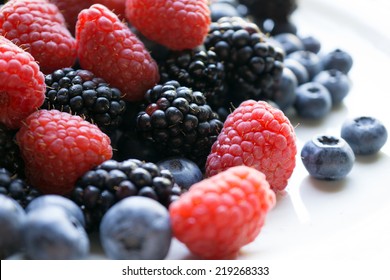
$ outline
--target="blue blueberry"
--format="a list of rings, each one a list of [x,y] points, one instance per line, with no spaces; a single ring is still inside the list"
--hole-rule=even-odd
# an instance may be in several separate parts
[[[283,33],[273,36],[273,37],[276,41],[280,43],[286,55],[287,55],[293,52],[298,51],[304,50],[304,46],[302,42],[298,36],[294,34],[290,33]]]
[[[284,67],[281,78],[277,81],[272,88],[272,99],[277,105],[277,107],[283,111],[285,111],[292,107],[295,101],[296,95],[296,89],[298,85],[297,79],[294,73],[288,68]]]
[[[298,61],[307,69],[309,76],[309,80],[312,80],[314,76],[318,74],[319,72],[323,70],[322,62],[320,56],[317,54],[310,51],[304,50],[299,50],[301,51],[296,51],[289,54],[287,57],[288,58],[294,59]]]
[[[388,135],[386,127],[377,118],[367,116],[363,116],[352,119],[349,119],[344,122],[341,129],[341,137],[347,141],[353,150],[356,155],[371,155],[376,153],[383,147],[387,140]]]
[[[302,37],[300,38],[302,43],[303,43],[304,47],[305,50],[310,51],[314,53],[318,54],[321,49],[321,42],[315,37],[310,35],[308,36]]]
[[[349,72],[353,65],[353,59],[351,55],[351,54],[344,50],[338,48],[328,53],[321,57],[322,64],[324,69],[327,70],[332,69],[336,69],[346,74]]]
[[[306,142],[301,151],[301,158],[305,168],[312,177],[324,180],[338,180],[344,178],[353,168],[355,157],[353,150],[345,140],[339,137],[324,135],[319,135]]]
[[[337,105],[341,103],[343,99],[347,96],[350,91],[351,87],[351,82],[348,76],[344,73],[336,69],[331,69],[329,70],[323,70],[313,78],[313,81],[320,83],[326,87],[331,95],[332,99],[332,105]]]
[[[53,260],[59,260],[84,259],[88,257],[90,248],[89,238],[84,228],[76,218],[70,215],[63,207],[59,206],[48,205],[43,207],[39,207],[27,213],[27,219],[25,224],[24,237],[24,242],[26,254],[30,259]]]
[[[232,5],[226,2],[213,2],[210,4],[211,20],[214,22],[218,21],[220,18],[225,17],[239,17],[240,15],[236,8]]]
[[[285,67],[290,69],[293,72],[297,79],[298,85],[305,84],[303,83],[309,82],[309,76],[308,72],[304,66],[298,61],[294,59],[288,58],[286,58],[283,63]]]
[[[23,232],[24,224],[26,220],[26,214],[23,208],[13,199],[5,195],[0,194],[0,259],[4,259],[21,250],[23,243]]]
[[[308,82],[297,87],[296,92],[296,96],[294,106],[298,115],[303,118],[310,119],[320,119],[324,117],[331,111],[332,107],[332,101],[331,96],[329,92],[326,87],[319,83],[315,82]]]
[[[156,201],[147,197],[137,196],[125,198],[114,205],[109,209],[103,217],[100,226],[100,238],[103,249],[108,258],[113,259],[135,259],[139,260],[154,259],[164,259],[168,253],[172,238],[172,234],[168,210]]]
[[[34,211],[34,210],[51,205],[55,206],[59,206],[63,208],[64,210],[68,212],[69,215],[75,217],[80,223],[84,228],[85,226],[85,220],[84,215],[81,209],[76,203],[69,199],[63,196],[52,194],[48,194],[46,195],[40,195],[42,196],[36,198],[29,203],[26,208],[26,212]]]
[[[163,160],[157,163],[160,169],[168,169],[174,177],[175,182],[181,187],[185,189],[189,189],[192,185],[202,180],[203,176],[202,172],[196,163],[190,160],[183,157],[172,157]]]

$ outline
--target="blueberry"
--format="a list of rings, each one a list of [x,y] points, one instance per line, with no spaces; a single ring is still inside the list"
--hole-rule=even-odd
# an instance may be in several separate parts
[[[239,17],[240,15],[236,8],[232,5],[228,3],[224,2],[214,2],[210,4],[211,19],[214,23],[215,22],[219,20],[220,18],[225,17]]]
[[[272,99],[282,111],[285,111],[292,107],[295,101],[296,95],[296,89],[298,85],[297,79],[294,73],[288,68],[284,67],[281,78],[276,82],[272,89],[273,91],[272,95]]]
[[[350,91],[351,87],[351,82],[348,76],[344,73],[336,69],[332,69],[328,70],[323,70],[313,78],[313,82],[318,82],[325,86],[328,90],[331,95],[332,99],[332,104],[337,105],[341,103],[343,99],[347,96]]]
[[[46,195],[42,195],[36,198],[30,202],[26,208],[27,213],[43,207],[49,206],[50,205],[62,207],[69,215],[75,217],[80,223],[85,228],[85,220],[84,215],[80,207],[76,203],[69,199],[63,196],[52,194],[48,194]]]
[[[328,53],[321,57],[322,64],[324,69],[327,70],[332,69],[336,69],[346,74],[348,74],[353,65],[353,59],[351,55],[346,51],[338,48]]]
[[[164,259],[169,251],[172,238],[172,234],[168,210],[156,201],[147,197],[137,196],[125,198],[114,205],[104,215],[100,225],[100,240],[105,253],[111,259],[135,259],[139,260],[152,259]]]
[[[284,50],[286,55],[287,55],[293,52],[298,51],[304,50],[304,46],[301,40],[297,35],[290,33],[282,33],[274,36],[273,37],[274,39],[282,45],[283,50]]]
[[[30,259],[55,259],[59,260],[68,259],[84,259],[88,256],[90,247],[89,239],[84,227],[80,224],[79,220],[69,214],[63,207],[59,206],[49,205],[37,208],[27,214],[27,219],[25,224],[24,239],[26,254]]]
[[[300,37],[302,44],[303,42],[304,48],[305,50],[310,51],[314,53],[318,54],[321,49],[321,43],[316,37],[309,35],[311,36]]]
[[[309,76],[308,72],[304,66],[298,61],[294,59],[288,58],[286,58],[283,63],[285,67],[290,69],[293,72],[297,79],[298,85],[305,84],[303,83],[309,82]]]
[[[355,156],[353,150],[345,140],[338,137],[326,135],[319,135],[306,142],[301,151],[301,158],[304,165],[309,174],[315,178],[325,180],[338,180],[344,178],[352,169],[355,160]]]
[[[203,175],[200,169],[197,164],[190,160],[182,157],[171,157],[158,162],[157,165],[162,169],[168,169],[172,174],[176,183],[181,187],[185,189],[189,189],[192,185],[202,180],[203,179]]]
[[[376,153],[383,147],[387,140],[388,134],[386,129],[382,122],[377,119],[373,117],[366,116],[363,116],[352,119],[349,119],[344,122],[341,129],[341,137],[347,141],[353,150],[356,155],[371,155]]]
[[[326,87],[319,83],[315,82],[310,82],[301,85],[297,87],[296,93],[296,97],[295,101],[294,106],[298,115],[304,118],[311,119],[319,119],[324,117],[331,111],[332,105],[332,101],[331,96],[329,92]]]
[[[296,51],[289,54],[287,57],[288,58],[294,59],[298,61],[307,69],[309,76],[309,80],[312,80],[314,76],[318,74],[319,72],[323,70],[322,62],[320,56],[317,54],[310,51],[304,50],[299,50],[301,51]]]
[[[23,232],[24,224],[26,220],[26,216],[25,212],[21,206],[17,202],[17,201],[5,195],[1,194],[0,195],[0,258],[4,259],[21,250],[23,242],[22,234]]]

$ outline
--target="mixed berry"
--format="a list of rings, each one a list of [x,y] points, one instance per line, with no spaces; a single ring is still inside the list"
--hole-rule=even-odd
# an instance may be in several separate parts
[[[288,116],[292,114],[303,121],[325,119],[351,92],[349,73],[354,63],[351,55],[340,48],[324,54],[319,40],[313,36],[301,37],[289,17],[298,7],[296,0],[174,0],[118,0],[114,1],[12,0],[0,4],[0,223],[0,257],[4,259],[21,252],[29,259],[88,259],[91,250],[90,235],[98,231],[102,249],[107,257],[113,259],[165,259],[173,238],[179,240],[196,256],[206,259],[234,258],[241,248],[257,237],[270,210],[277,206],[276,195],[284,192],[300,158],[310,177],[322,180],[342,180],[353,168],[355,157],[378,153],[387,140],[387,130],[379,120],[366,116],[345,121],[339,135],[316,135],[298,151],[295,129]]]

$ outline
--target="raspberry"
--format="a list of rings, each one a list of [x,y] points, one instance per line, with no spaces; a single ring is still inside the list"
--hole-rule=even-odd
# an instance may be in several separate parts
[[[118,88],[124,95],[124,99],[128,101],[134,101],[141,100],[146,91],[157,83],[159,79],[158,67],[156,62],[152,58],[142,42],[136,36],[126,25],[119,20],[117,16],[106,7],[100,4],[94,4],[88,9],[83,10],[79,15],[76,27],[76,35],[78,54],[80,64],[83,69],[89,70],[97,76],[102,78],[112,86]]]
[[[93,4],[101,4],[105,6],[110,10],[116,14],[120,19],[125,19],[125,12],[126,0],[91,0],[95,3]]]
[[[20,148],[21,154],[25,164],[26,181],[43,193],[60,194],[68,194],[74,188],[76,180],[87,171],[112,157],[112,150],[109,137],[94,125],[84,120],[80,117],[56,110],[38,110],[25,119],[24,124],[16,134],[16,140]]]
[[[42,72],[47,73],[51,72],[59,68],[72,66],[76,60],[76,42],[66,27],[64,18],[57,6],[45,0],[9,0],[0,10],[0,34],[4,36],[16,44],[32,54],[34,58],[38,61]]]
[[[237,166],[228,169],[218,174],[195,184],[177,200],[171,204],[169,209],[174,236],[188,247],[191,252],[200,257],[208,259],[218,259],[234,257],[241,247],[253,241],[258,235],[264,223],[266,214],[275,204],[275,195],[266,179],[264,174],[253,168],[245,166]]]
[[[20,127],[23,120],[30,114],[42,105],[45,97],[45,88],[44,75],[39,70],[38,64],[30,54],[17,46],[7,39],[0,35],[0,123],[10,129],[16,129]]]
[[[143,35],[149,39],[167,47],[168,48],[174,50],[192,49],[202,44],[207,35],[211,18],[207,0],[178,0],[174,1],[162,0],[127,0],[126,5],[126,16],[130,23],[140,31]]]
[[[206,163],[206,176],[212,176],[232,166],[243,165],[253,167],[265,174],[269,183],[274,191],[279,191],[285,188],[295,166],[297,149],[295,132],[289,120],[282,111],[273,107],[264,101],[246,100],[227,117],[222,130],[212,147]]]

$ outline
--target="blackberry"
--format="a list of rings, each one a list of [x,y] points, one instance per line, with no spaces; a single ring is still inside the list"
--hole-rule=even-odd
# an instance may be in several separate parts
[[[21,157],[19,148],[15,141],[15,135],[17,131],[7,129],[2,125],[0,125],[0,168],[4,168],[8,170],[11,174],[16,174],[20,177],[25,177],[24,172],[24,163]]]
[[[182,189],[174,182],[174,178],[170,171],[165,169],[160,169],[155,163],[141,161],[136,159],[128,159],[121,162],[112,159],[104,162],[95,168],[87,172],[77,181],[74,189],[70,195],[71,199],[80,206],[84,213],[86,221],[86,227],[88,231],[95,231],[99,226],[101,219],[108,209],[123,198],[131,196],[145,196],[154,199],[164,206],[168,208],[171,202],[178,198],[182,194]]]
[[[284,51],[280,48],[275,46],[264,33],[261,32],[257,25],[239,17],[233,17],[231,18],[222,18],[216,22],[211,23],[209,33],[205,40],[204,44],[206,49],[214,51],[225,66],[226,77],[229,89],[228,96],[228,101],[235,106],[248,99],[261,100],[265,99],[264,92],[272,86],[281,76],[283,69]]]
[[[198,91],[194,91],[187,87],[181,85],[177,81],[173,80],[165,83],[157,85],[147,91],[145,95],[144,110],[139,112],[136,118],[136,128],[141,138],[152,142],[160,154],[164,156],[183,156],[193,161],[203,168],[207,157],[213,144],[222,128],[223,124],[219,118],[218,114],[213,111],[210,106],[206,103],[206,99],[202,92]]]
[[[43,109],[55,109],[73,114],[78,115],[95,124],[104,132],[108,132],[112,131],[118,127],[122,120],[122,116],[126,108],[126,103],[122,100],[120,90],[109,86],[104,80],[96,76],[91,72],[87,70],[68,68],[63,68],[45,76],[45,82],[47,86],[45,101],[41,107]]]
[[[25,209],[32,200],[41,195],[41,193],[36,189],[30,186],[22,179],[13,174],[4,168],[0,168],[0,193],[8,196],[12,198],[18,202]]]
[[[164,83],[170,80],[177,80],[180,84],[180,85],[188,87],[195,91],[200,91],[205,95],[208,104],[215,110],[224,105],[226,99],[225,95],[226,91],[224,67],[214,52],[210,50],[206,51],[202,50],[185,50],[183,51],[171,51],[166,60],[160,64],[160,83]]]

